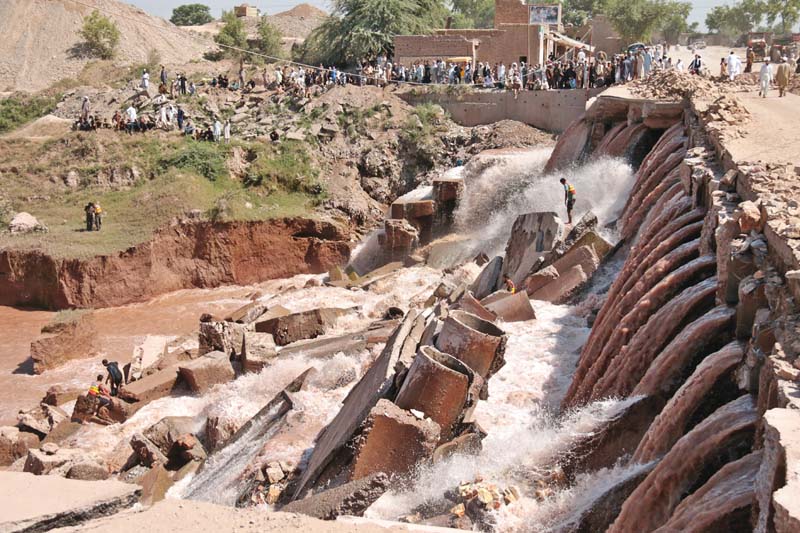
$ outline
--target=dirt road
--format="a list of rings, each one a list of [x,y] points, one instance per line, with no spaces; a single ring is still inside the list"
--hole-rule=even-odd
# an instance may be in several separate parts
[[[774,163],[796,164],[800,159],[800,103],[800,96],[789,94],[783,98],[779,98],[777,90],[773,90],[767,98],[760,98],[757,93],[742,93],[738,95],[752,115],[751,120],[747,126],[748,133],[745,137],[728,142],[727,145],[735,161],[768,161]]]

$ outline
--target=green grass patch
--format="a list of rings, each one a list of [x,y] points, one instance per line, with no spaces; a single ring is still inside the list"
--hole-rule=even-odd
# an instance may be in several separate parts
[[[245,186],[262,188],[269,193],[280,191],[291,193],[302,193],[320,196],[324,192],[318,180],[318,170],[314,168],[312,159],[304,143],[292,140],[288,140],[276,145],[270,144],[254,144],[250,147],[252,160],[244,180]]]
[[[212,181],[229,176],[226,164],[227,149],[225,145],[214,143],[196,141],[187,139],[185,144],[174,152],[161,158],[160,165],[167,168],[171,167],[186,171],[192,171]]]
[[[400,136],[402,141],[414,145],[418,145],[428,141],[442,126],[447,118],[447,114],[442,107],[436,104],[426,103],[415,106],[413,113],[406,120],[401,129]]]
[[[12,131],[25,124],[48,114],[54,110],[56,105],[60,100],[60,95],[54,96],[35,96],[19,94],[14,94],[8,98],[0,99],[0,134]]]

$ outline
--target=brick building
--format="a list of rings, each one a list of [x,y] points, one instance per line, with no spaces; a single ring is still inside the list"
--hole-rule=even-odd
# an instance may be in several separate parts
[[[471,57],[473,62],[506,63],[525,61],[534,64],[538,63],[540,57],[546,57],[553,53],[560,55],[568,50],[584,44],[560,33],[562,28],[555,26],[543,27],[529,24],[529,5],[522,0],[495,0],[495,12],[494,27],[485,29],[446,29],[436,30],[433,35],[396,36],[394,40],[395,52],[395,60],[402,64],[409,64],[415,61],[454,57]],[[540,27],[543,33],[540,38]]]
[[[258,8],[254,6],[250,6],[247,2],[242,4],[234,7],[234,12],[236,16],[240,18],[249,17],[260,17],[260,12]]]

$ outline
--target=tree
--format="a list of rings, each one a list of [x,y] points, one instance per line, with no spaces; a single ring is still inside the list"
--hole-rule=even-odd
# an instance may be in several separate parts
[[[687,2],[682,2],[673,0],[664,5],[664,11],[661,24],[659,28],[663,34],[666,41],[673,44],[677,43],[681,34],[688,32],[694,28],[687,21],[692,9],[691,3]]]
[[[382,53],[391,54],[393,50],[393,43],[395,35],[417,35],[430,33],[432,29],[442,27],[447,13],[442,0],[333,0],[333,11],[331,16],[310,34],[298,56],[308,62],[342,65],[349,64],[367,58],[373,58]]]
[[[229,47],[233,47],[244,50],[248,49],[247,35],[243,21],[235,15],[233,11],[223,11],[222,17],[223,25],[219,32],[214,38],[215,42],[221,45]],[[224,55],[233,56],[242,56],[241,50],[232,50],[228,48],[223,48]]]
[[[800,0],[767,0],[765,8],[768,23],[773,25],[779,17],[781,21],[781,33],[785,35],[791,31],[800,18]]]
[[[206,24],[214,20],[209,7],[204,4],[190,4],[182,5],[174,9],[170,21],[174,24],[180,26],[193,26]]]
[[[720,33],[731,36],[737,36],[749,32],[758,27],[763,18],[766,13],[767,5],[761,0],[743,0],[731,6],[718,6],[712,9],[706,16],[706,25],[710,31]]]
[[[452,6],[453,22],[452,27],[457,28],[492,28],[494,22],[495,4],[494,0],[452,0]]]
[[[276,26],[268,22],[267,16],[263,16],[259,22],[258,27],[258,33],[259,39],[257,44],[255,45],[254,50],[266,55],[274,57],[279,57],[282,53],[282,34]]]
[[[90,15],[84,18],[82,29],[79,31],[79,35],[85,40],[85,45],[90,54],[103,59],[109,59],[113,58],[120,39],[120,33],[118,28],[114,22],[95,9]]]
[[[603,10],[606,4],[606,0],[564,0],[562,10],[562,19],[565,24],[572,24],[578,26],[582,26],[587,23],[588,19],[593,15]]]
[[[656,0],[609,0],[605,10],[613,27],[628,44],[640,41],[647,41],[659,26],[666,11],[664,2]]]

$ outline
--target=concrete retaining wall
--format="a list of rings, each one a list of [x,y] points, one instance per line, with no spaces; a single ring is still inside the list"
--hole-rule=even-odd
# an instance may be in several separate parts
[[[587,90],[522,91],[516,100],[511,91],[473,91],[460,94],[434,93],[419,93],[409,92],[398,95],[413,105],[429,102],[441,105],[452,117],[454,121],[465,126],[489,124],[506,119],[518,120],[540,129],[557,133],[563,132],[569,124],[584,113],[588,99],[600,93],[601,89]]]

